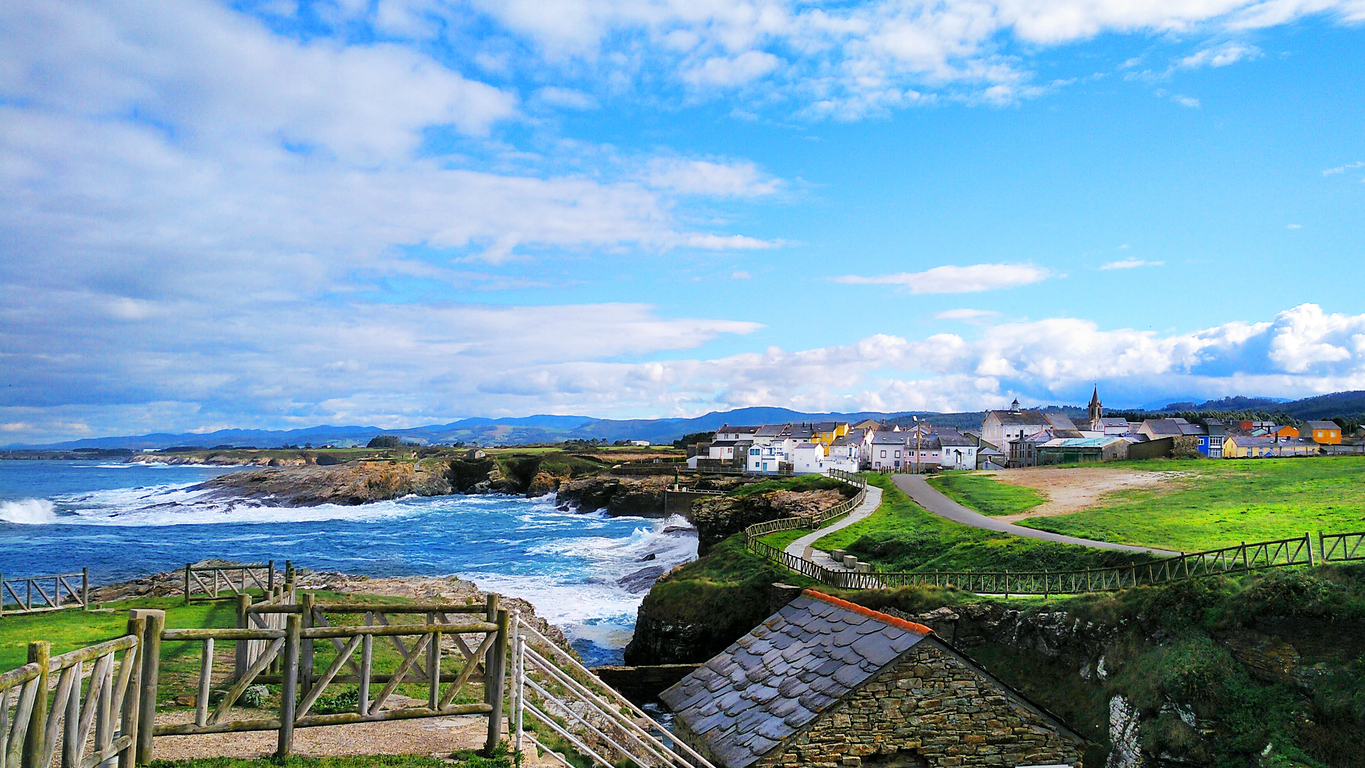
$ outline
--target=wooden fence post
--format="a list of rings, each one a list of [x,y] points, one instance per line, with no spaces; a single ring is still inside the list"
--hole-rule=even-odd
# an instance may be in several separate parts
[[[4,616],[4,608],[6,599],[5,594],[3,573],[0,573],[0,617]]]
[[[82,567],[82,584],[81,599],[83,610],[89,610],[89,590],[88,567]]]
[[[191,570],[192,564],[188,562],[185,567],[184,578],[184,599],[187,605],[190,601],[190,588]]]
[[[119,733],[129,737],[129,743],[118,755],[118,768],[132,768],[135,764],[139,728],[140,690],[141,672],[145,650],[144,641],[146,626],[146,617],[135,616],[131,610],[127,623],[126,634],[137,638],[137,645],[128,651],[137,654],[133,662],[130,679],[124,696],[122,712],[117,714],[120,719]],[[152,724],[146,726],[151,729]]]
[[[274,561],[272,560],[267,561],[267,580],[266,591],[273,589],[274,583]]]
[[[249,641],[243,640],[237,640],[234,645],[234,663],[232,679],[235,683],[245,673],[249,665]],[[250,618],[248,610],[252,603],[251,595],[244,593],[237,596],[236,605],[236,628],[241,629],[250,629]]]
[[[487,654],[486,667],[485,698],[490,705],[488,735],[485,748],[485,756],[492,756],[501,738],[505,680],[505,665],[507,653],[508,631],[508,614],[506,610],[496,610],[497,637]],[[497,607],[497,595],[490,595],[490,609]]]
[[[32,708],[22,755],[22,767],[40,766],[46,747],[46,733],[45,722],[49,700],[49,665],[51,654],[50,642],[45,641],[35,641],[28,644],[28,663],[35,663],[39,665],[39,674],[37,690]]]
[[[129,613],[130,621],[141,618],[145,623],[142,645],[142,672],[140,680],[136,760],[136,765],[147,765],[152,761],[153,733],[157,703],[157,691],[159,680],[159,662],[162,634],[165,624],[165,612],[161,610],[145,609],[131,609]]]
[[[301,653],[299,677],[299,684],[302,695],[307,695],[311,690],[313,680],[314,662],[313,656],[314,644],[311,639],[304,639],[301,643]],[[311,628],[313,624],[313,614],[316,598],[315,594],[311,592],[306,592],[301,595],[303,611],[300,624],[304,628]]]
[[[298,614],[288,614],[286,618],[286,635],[284,651],[283,676],[281,690],[280,723],[275,759],[282,761],[287,760],[291,752],[298,693],[298,682],[301,626],[303,618]]]

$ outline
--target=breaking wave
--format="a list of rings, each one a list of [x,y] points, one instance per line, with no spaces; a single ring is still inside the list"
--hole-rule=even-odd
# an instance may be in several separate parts
[[[56,520],[54,505],[51,501],[40,499],[25,499],[17,501],[0,501],[0,521],[13,524],[30,525],[38,525],[51,523]]]

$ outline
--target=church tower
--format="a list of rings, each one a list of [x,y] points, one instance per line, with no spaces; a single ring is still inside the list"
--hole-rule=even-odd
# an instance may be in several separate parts
[[[1089,418],[1092,430],[1101,431],[1101,426],[1100,421],[1103,415],[1103,407],[1098,397],[1097,385],[1096,384],[1089,406]]]

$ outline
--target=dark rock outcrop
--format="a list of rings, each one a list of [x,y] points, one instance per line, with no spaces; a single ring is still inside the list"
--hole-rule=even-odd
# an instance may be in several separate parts
[[[356,505],[374,501],[399,498],[407,495],[434,496],[450,494],[453,490],[444,463],[429,461],[406,462],[388,461],[369,461],[326,466],[284,467],[229,473],[207,481],[195,487],[227,496],[255,499],[282,506],[314,506],[324,504]]]
[[[716,544],[754,524],[787,517],[813,517],[843,501],[846,496],[839,491],[828,489],[805,492],[775,491],[738,498],[723,496],[699,500],[693,504],[689,518],[698,530],[699,554],[704,555]]]

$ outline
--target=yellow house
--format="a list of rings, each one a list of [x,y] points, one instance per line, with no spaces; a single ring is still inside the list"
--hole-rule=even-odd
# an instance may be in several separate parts
[[[1317,455],[1319,450],[1316,444],[1297,439],[1278,439],[1268,436],[1233,435],[1226,438],[1223,444],[1223,458],[1250,458],[1273,457],[1306,456]]]
[[[1305,423],[1304,430],[1311,433],[1311,439],[1316,443],[1322,445],[1340,445],[1342,441],[1341,427],[1334,422],[1330,421],[1310,421]]]
[[[836,439],[848,434],[850,427],[848,423],[842,422],[824,422],[811,425],[812,433],[811,442],[818,443],[824,447],[825,453],[828,456],[829,448]]]

